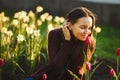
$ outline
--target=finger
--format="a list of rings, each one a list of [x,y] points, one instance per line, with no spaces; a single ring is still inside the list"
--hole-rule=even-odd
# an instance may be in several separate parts
[[[63,25],[63,27],[66,27],[67,26],[65,22]]]
[[[63,26],[65,27],[62,28],[64,32],[67,32],[68,31],[67,27]]]
[[[69,31],[66,27],[64,28],[63,29],[63,33],[66,37],[70,35],[69,32]]]
[[[67,31],[65,27],[63,27],[62,30],[64,35],[66,35]]]
[[[65,20],[64,24],[63,22],[63,27],[66,27],[67,25],[67,21],[69,20]]]
[[[69,31],[67,27],[64,28],[67,33]]]

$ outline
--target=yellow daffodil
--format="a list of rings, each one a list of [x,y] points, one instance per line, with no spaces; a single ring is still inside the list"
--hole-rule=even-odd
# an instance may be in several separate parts
[[[38,26],[42,25],[42,21],[41,20],[37,20],[37,24]]]
[[[43,7],[39,6],[36,8],[36,12],[38,13],[42,11],[43,11]]]
[[[50,15],[45,19],[48,21],[52,21],[53,17]]]
[[[96,27],[95,29],[96,33],[100,33],[101,32],[101,28],[100,27]]]

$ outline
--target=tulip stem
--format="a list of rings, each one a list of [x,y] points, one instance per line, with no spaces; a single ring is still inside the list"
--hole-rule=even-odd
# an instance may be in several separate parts
[[[0,80],[1,80],[1,73],[2,71],[0,67],[0,69]]]
[[[119,57],[117,57],[117,75],[119,72]]]

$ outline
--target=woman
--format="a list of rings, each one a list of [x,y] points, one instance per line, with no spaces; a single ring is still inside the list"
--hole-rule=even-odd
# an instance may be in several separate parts
[[[47,80],[75,80],[75,78],[67,71],[69,70],[71,71],[82,80],[84,72],[83,68],[83,64],[85,61],[85,57],[87,61],[90,61],[90,59],[93,53],[94,53],[95,47],[95,41],[93,37],[92,36],[92,30],[95,24],[95,17],[93,13],[91,11],[84,7],[78,7],[76,8],[75,8],[68,13],[66,17],[66,22],[64,23],[62,28],[53,30],[49,33],[48,38],[48,46],[49,60],[49,64],[46,66],[42,68],[33,74],[31,75],[35,80],[39,79],[40,80],[43,74],[45,73],[47,76]],[[90,44],[86,44],[86,41],[87,37],[91,37],[91,42]],[[89,47],[89,53],[87,53],[88,51],[88,45]],[[87,55],[87,57],[84,56]]]

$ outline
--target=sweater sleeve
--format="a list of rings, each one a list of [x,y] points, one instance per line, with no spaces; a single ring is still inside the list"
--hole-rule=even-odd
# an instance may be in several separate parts
[[[49,64],[44,67],[40,68],[39,70],[35,72],[31,75],[35,80],[40,77],[41,77],[41,75],[49,70],[50,70],[50,73],[49,73],[51,76],[52,77],[56,75],[59,75],[64,68],[67,62],[67,60],[71,52],[72,46],[73,46],[73,42],[71,41],[64,40],[63,42],[62,38],[63,39],[62,31],[61,33],[59,30],[51,30],[53,31],[49,32],[48,39],[48,48],[49,60]]]
[[[51,31],[49,34],[48,39],[48,49],[50,64],[51,64],[53,73],[57,74],[56,75],[60,73],[64,68],[67,62],[69,55],[70,55],[73,44],[72,41],[65,40],[61,42],[61,38],[62,38],[59,32],[55,31]]]

